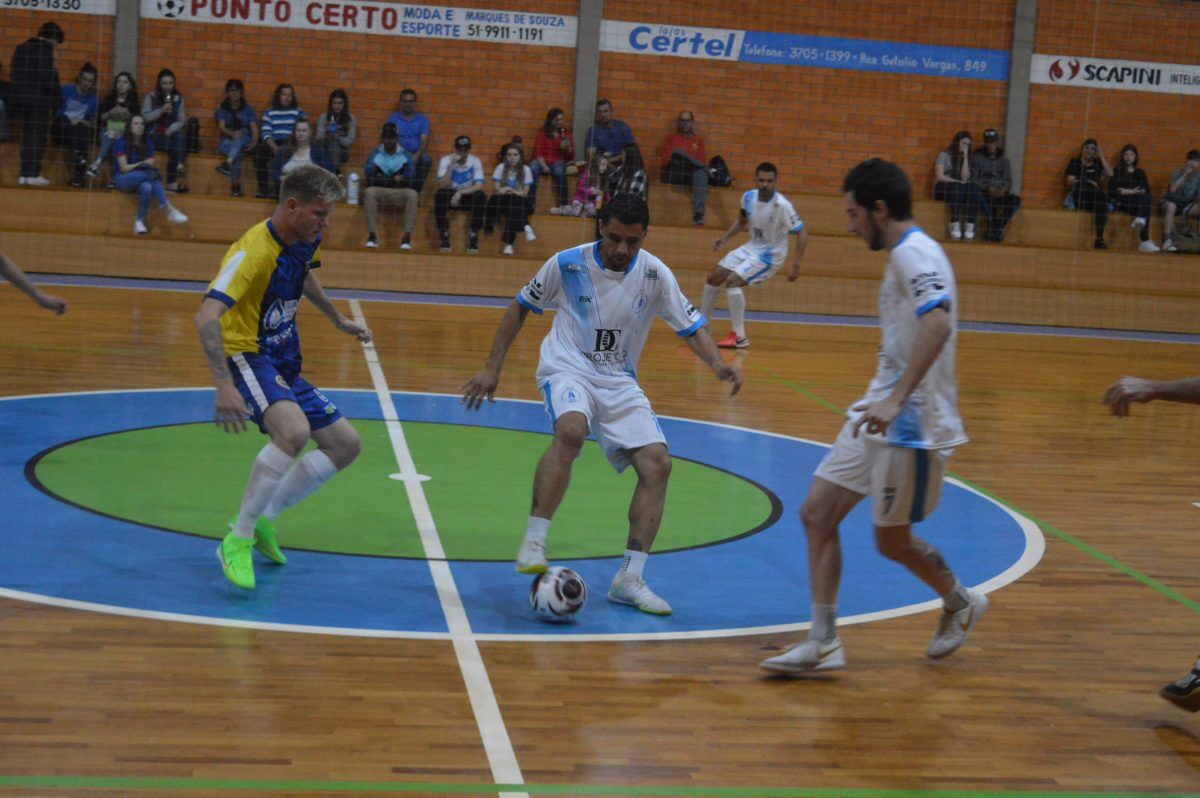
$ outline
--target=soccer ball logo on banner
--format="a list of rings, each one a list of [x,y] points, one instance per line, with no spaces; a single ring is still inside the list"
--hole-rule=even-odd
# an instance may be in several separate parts
[[[172,19],[177,17],[184,12],[185,8],[186,0],[157,0],[157,8],[162,16]]]

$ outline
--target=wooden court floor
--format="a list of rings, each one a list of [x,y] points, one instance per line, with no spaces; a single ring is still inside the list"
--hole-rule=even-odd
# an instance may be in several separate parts
[[[529,795],[890,795],[944,791],[955,795],[1046,792],[1086,794],[1200,791],[1200,718],[1179,711],[1156,696],[1157,688],[1184,671],[1200,648],[1198,567],[1200,407],[1140,405],[1129,420],[1110,419],[1098,401],[1104,386],[1123,373],[1182,377],[1200,370],[1196,345],[965,332],[959,340],[961,407],[972,440],[951,461],[954,473],[1038,521],[1048,541],[1044,559],[1030,574],[993,594],[992,610],[960,653],[936,664],[923,656],[934,612],[843,628],[849,667],[826,678],[797,681],[768,679],[755,665],[794,636],[757,636],[677,642],[539,644],[480,642],[480,651]],[[497,793],[451,642],[288,634],[144,620],[0,599],[0,795],[347,795],[367,792],[441,795]],[[51,289],[72,302],[68,315],[56,319],[1,285],[0,395],[86,390],[202,386],[209,382],[191,323],[195,294],[73,287]],[[865,327],[753,324],[743,393],[733,400],[663,327],[655,332],[641,363],[642,381],[658,412],[831,442],[841,422],[834,409],[857,398],[872,370],[877,331]],[[453,393],[484,361],[499,310],[363,301],[391,389]],[[300,317],[308,371],[320,386],[368,389],[372,384],[361,350],[306,306]],[[532,373],[545,320],[535,320],[510,353],[500,394],[536,400]],[[771,589],[747,573],[729,573],[751,592]]]

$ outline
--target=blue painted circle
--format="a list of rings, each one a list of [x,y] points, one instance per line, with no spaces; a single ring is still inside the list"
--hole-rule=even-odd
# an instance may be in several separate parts
[[[427,562],[304,551],[290,552],[286,568],[258,567],[258,589],[247,594],[228,584],[221,573],[212,540],[165,532],[98,515],[58,501],[36,489],[24,475],[28,463],[43,450],[80,438],[146,427],[201,422],[211,419],[212,390],[182,389],[14,397],[0,401],[0,472],[9,488],[5,525],[0,526],[0,595],[92,609],[200,622],[376,636],[445,637],[448,631]],[[576,624],[551,627],[534,619],[528,603],[529,577],[514,574],[510,563],[452,561],[450,568],[474,634],[482,638],[558,637],[569,639],[709,636],[798,628],[809,621],[807,565],[797,511],[825,447],[812,442],[750,430],[675,418],[659,418],[673,454],[740,474],[774,492],[784,504],[783,518],[760,533],[713,546],[651,556],[646,580],[675,607],[673,616],[659,619],[603,600],[616,566],[614,560],[562,561],[585,578],[592,597]],[[999,586],[1036,565],[1044,544],[1038,532],[991,500],[949,481],[938,509],[919,531],[940,549],[965,584]],[[875,553],[866,501],[853,511],[842,527],[844,570],[838,608],[845,619],[887,616],[923,608],[930,598],[927,588]],[[467,413],[454,396],[392,393],[400,421],[464,424],[545,433],[549,423],[540,403],[500,400],[480,413]],[[374,391],[326,391],[349,418],[383,419]],[[624,542],[624,530],[613,530],[614,555]],[[214,507],[214,519],[225,519],[236,508]],[[245,471],[250,464],[238,460],[227,467]],[[513,463],[531,474],[535,463]]]

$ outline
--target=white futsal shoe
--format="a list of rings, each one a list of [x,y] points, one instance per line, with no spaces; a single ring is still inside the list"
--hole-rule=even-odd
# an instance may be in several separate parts
[[[839,669],[845,666],[846,662],[844,650],[839,638],[835,637],[828,642],[810,638],[795,645],[783,654],[762,661],[759,666],[771,672],[791,676],[799,676],[818,671]]]
[[[935,632],[927,649],[927,656],[935,659],[947,656],[955,652],[965,641],[971,629],[982,617],[988,609],[989,601],[987,595],[968,589],[969,603],[962,610],[954,611],[944,608]]]
[[[545,541],[533,540],[526,536],[523,540],[518,553],[515,565],[516,572],[524,574],[538,574],[547,572],[547,560],[545,554]]]
[[[672,609],[668,603],[649,588],[642,577],[621,570],[613,579],[607,598],[610,602],[633,606],[640,610],[649,614],[664,616],[672,614]]]

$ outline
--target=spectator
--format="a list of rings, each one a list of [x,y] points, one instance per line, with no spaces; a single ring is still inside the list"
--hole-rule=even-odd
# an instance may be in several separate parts
[[[340,175],[343,166],[348,162],[350,146],[356,137],[356,121],[350,110],[348,95],[341,89],[335,89],[329,96],[327,111],[320,116],[317,125],[317,142],[329,155],[336,174]]]
[[[596,216],[605,199],[608,182],[609,163],[606,156],[596,153],[579,171],[576,188],[571,205],[561,208],[552,208],[551,213],[564,215],[592,217]]]
[[[148,123],[140,114],[134,114],[129,121],[124,135],[113,146],[119,170],[115,178],[116,187],[121,191],[138,194],[138,205],[133,229],[136,235],[145,235],[148,231],[144,221],[152,196],[158,200],[159,207],[167,211],[168,219],[171,223],[180,224],[187,222],[187,217],[169,203],[165,194],[161,175],[155,164],[155,147],[147,131]]]
[[[1020,206],[1020,197],[1012,193],[1012,172],[1010,162],[998,142],[998,132],[993,128],[988,128],[983,135],[983,146],[971,156],[971,179],[979,190],[982,201],[982,213],[988,220],[987,241],[1002,242],[1004,229]]]
[[[1139,154],[1136,146],[1131,143],[1123,146],[1118,159],[1118,166],[1108,185],[1110,202],[1115,210],[1126,212],[1132,217],[1131,227],[1139,232],[1141,241],[1138,251],[1149,253],[1159,252],[1159,248],[1149,237],[1149,221],[1153,207],[1150,186],[1145,172],[1138,166]]]
[[[409,159],[407,176],[413,189],[420,194],[432,164],[432,159],[428,152],[428,148],[431,126],[426,116],[415,109],[418,101],[416,92],[410,88],[406,88],[399,95],[398,110],[392,113],[387,120],[395,125],[398,132],[400,145],[405,151]]]
[[[416,225],[419,203],[419,195],[411,186],[406,174],[408,156],[399,145],[398,131],[393,123],[389,122],[383,125],[380,136],[381,143],[369,155],[364,165],[365,182],[364,207],[368,235],[365,246],[372,249],[378,246],[376,226],[378,204],[399,205],[404,209],[404,235],[400,246],[401,250],[411,251],[411,235]]]
[[[292,134],[287,144],[279,148],[271,163],[272,196],[276,196],[283,177],[302,164],[313,163],[332,172],[332,162],[329,155],[318,145],[313,142],[313,133],[311,124],[307,118],[301,118],[296,121]]]
[[[1103,183],[1104,179],[1113,177],[1113,171],[1102,154],[1095,139],[1089,138],[1082,143],[1080,156],[1071,159],[1065,173],[1065,179],[1068,192],[1063,204],[1070,209],[1087,211],[1094,214],[1095,239],[1094,249],[1108,249],[1103,237],[1107,221],[1108,201]]]
[[[601,99],[596,104],[594,124],[588,129],[585,139],[587,156],[590,163],[594,154],[599,153],[606,155],[610,166],[619,166],[627,145],[636,143],[631,130],[627,124],[613,118],[613,106],[609,100]]]
[[[531,169],[525,164],[521,148],[515,144],[509,144],[504,151],[504,159],[495,169],[493,176],[494,193],[487,201],[486,210],[485,232],[491,234],[494,220],[500,215],[507,217],[502,238],[504,243],[503,254],[511,257],[517,232],[524,230],[526,239],[531,242],[537,238],[534,230],[527,222],[526,198],[531,189],[534,179]]]
[[[556,207],[559,213],[569,207],[566,166],[575,159],[575,150],[571,134],[565,124],[565,115],[561,108],[554,107],[547,112],[546,121],[535,138],[534,158],[530,165],[534,181],[530,190],[527,204],[532,212],[536,201],[538,180],[542,174],[549,173],[553,180],[555,188]]]
[[[94,138],[99,105],[96,89],[98,75],[95,66],[88,62],[79,70],[75,83],[62,87],[62,103],[55,118],[52,130],[52,137],[56,143],[69,151],[72,165],[72,175],[69,182],[72,187],[84,187],[90,142]]]
[[[952,240],[972,240],[975,235],[975,220],[983,206],[983,199],[978,186],[971,179],[971,139],[969,131],[963,130],[956,133],[950,146],[939,153],[935,165],[934,199],[949,204],[950,218],[949,233]]]
[[[187,151],[184,129],[187,120],[183,97],[177,90],[175,74],[169,69],[163,69],[158,73],[155,89],[143,98],[142,115],[150,129],[149,138],[157,150],[165,150],[168,158],[165,190],[177,193],[187,193],[188,189],[178,183],[178,177],[183,174]]]
[[[435,194],[435,218],[440,237],[440,251],[444,253],[451,251],[448,215],[449,209],[470,210],[471,216],[466,251],[471,254],[478,253],[478,232],[483,227],[487,198],[483,190],[484,180],[483,167],[478,157],[470,154],[471,140],[467,135],[460,135],[454,140],[455,154],[445,156],[440,160],[437,175],[437,190]]]
[[[664,183],[675,185],[691,185],[693,189],[692,200],[692,224],[699,226],[704,224],[709,173],[704,141],[694,130],[694,114],[689,111],[682,111],[677,118],[678,132],[668,135],[663,146],[661,164],[661,178]]]
[[[10,137],[10,131],[8,119],[8,109],[11,105],[11,85],[8,81],[0,80],[0,143],[7,142]],[[2,74],[4,64],[0,63],[0,74]]]
[[[644,166],[644,162],[639,149],[636,144],[626,144],[620,164],[609,176],[609,193],[614,196],[620,193],[631,193],[636,195],[644,201],[648,201],[648,179]]]
[[[255,150],[255,163],[257,186],[256,197],[267,198],[276,196],[270,189],[270,165],[280,147],[287,144],[292,134],[296,121],[305,116],[299,105],[294,88],[291,84],[281,83],[274,90],[269,107],[263,114],[260,128],[259,143]]]
[[[256,111],[245,102],[244,82],[237,78],[226,81],[225,92],[226,96],[215,113],[215,120],[219,135],[218,153],[226,158],[216,166],[216,171],[230,178],[230,196],[235,197],[245,196],[241,186],[241,176],[243,153],[246,149],[253,149],[258,141],[259,130]]]
[[[1200,151],[1194,149],[1187,152],[1185,166],[1175,169],[1172,173],[1168,189],[1161,203],[1164,216],[1163,229],[1163,250],[1169,252],[1177,252],[1179,248],[1172,242],[1176,214],[1185,217],[1200,218]]]
[[[98,117],[101,129],[99,135],[99,153],[87,170],[87,177],[96,178],[102,165],[109,165],[110,174],[115,175],[116,169],[110,158],[115,142],[123,136],[128,122],[132,115],[138,112],[138,96],[136,82],[132,74],[124,71],[117,74],[114,79],[112,89],[100,104]]]
[[[11,93],[14,113],[23,119],[20,158],[19,185],[47,187],[51,181],[40,175],[47,134],[51,125],[51,118],[59,106],[61,89],[59,75],[54,60],[54,48],[63,43],[65,37],[61,28],[54,22],[46,22],[39,28],[37,36],[15,47],[10,69]]]

